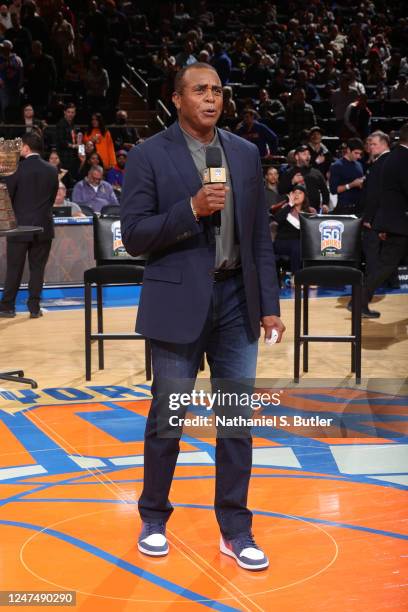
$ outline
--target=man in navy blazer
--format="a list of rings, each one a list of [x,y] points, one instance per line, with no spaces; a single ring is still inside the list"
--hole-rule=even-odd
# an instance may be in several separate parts
[[[216,70],[207,64],[196,63],[177,72],[173,100],[178,112],[178,121],[165,131],[152,137],[129,152],[121,200],[122,240],[131,255],[148,254],[136,326],[138,332],[151,339],[154,380],[152,388],[153,399],[146,426],[144,465],[144,487],[139,502],[139,510],[143,523],[138,549],[149,556],[167,555],[166,523],[173,510],[168,498],[179,450],[180,427],[175,433],[162,432],[163,415],[170,417],[168,383],[172,381],[172,391],[183,391],[193,387],[203,354],[206,353],[212,379],[255,380],[258,341],[261,323],[268,339],[275,331],[279,342],[285,328],[279,317],[279,293],[273,248],[269,232],[260,159],[257,147],[238,137],[215,127],[222,110],[222,86]],[[233,557],[242,568],[253,570],[268,567],[268,559],[254,541],[251,530],[252,514],[246,506],[252,459],[252,441],[249,434],[239,438],[219,436],[216,443],[216,475],[215,510],[221,533],[220,551]],[[203,184],[206,149],[209,145],[219,147],[226,172],[226,184]],[[221,229],[214,227],[212,216],[218,210],[221,214]]]

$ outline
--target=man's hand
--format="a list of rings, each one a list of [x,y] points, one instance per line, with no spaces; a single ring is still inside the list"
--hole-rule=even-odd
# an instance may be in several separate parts
[[[224,209],[226,195],[230,188],[223,184],[209,184],[203,186],[192,199],[194,209],[199,217],[205,217],[211,215],[216,212]]]
[[[327,205],[322,205],[322,209],[321,209],[323,214],[328,214],[329,212],[329,206]]]
[[[275,329],[278,333],[277,343],[281,343],[282,336],[286,329],[285,325],[283,323],[279,317],[274,315],[268,315],[270,316],[265,316],[261,318],[261,324],[264,329],[265,335],[265,339],[270,338],[272,334],[272,330]]]
[[[352,181],[349,185],[350,185],[350,188],[362,188],[364,183],[364,177],[360,177],[362,178],[357,178]]]
[[[372,229],[371,223],[367,221],[366,221],[362,224],[365,228],[369,229]]]
[[[382,232],[378,233],[378,235],[379,239],[383,241],[387,240],[387,233],[385,232]]]

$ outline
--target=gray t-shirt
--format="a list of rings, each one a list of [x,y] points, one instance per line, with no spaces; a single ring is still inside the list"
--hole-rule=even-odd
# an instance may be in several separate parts
[[[215,269],[232,269],[240,266],[240,252],[239,245],[235,243],[234,201],[230,173],[227,160],[216,129],[215,136],[211,143],[207,145],[201,142],[193,137],[181,128],[191,155],[201,179],[206,166],[206,150],[207,146],[216,146],[221,149],[222,157],[222,165],[226,170],[227,185],[229,190],[226,196],[225,206],[221,213],[221,229],[220,234],[215,235],[216,246]]]

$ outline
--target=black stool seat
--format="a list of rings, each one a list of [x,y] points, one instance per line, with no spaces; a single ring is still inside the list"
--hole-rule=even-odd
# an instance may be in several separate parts
[[[356,383],[361,383],[361,316],[363,275],[360,270],[349,266],[333,265],[317,265],[304,268],[296,272],[294,276],[295,288],[295,322],[294,339],[295,343],[294,360],[294,381],[299,383],[300,363],[300,348],[303,344],[303,371],[308,373],[308,348],[309,342],[351,342],[351,370],[356,376]],[[352,324],[351,335],[340,335],[309,335],[309,285],[328,286],[352,285]],[[302,323],[302,286],[303,288],[303,332],[301,331]]]
[[[340,286],[347,285],[361,284],[363,280],[363,273],[358,269],[347,266],[326,266],[317,265],[301,269],[295,275],[295,284],[304,285]]]
[[[113,264],[109,265],[97,266],[89,269],[84,272],[84,283],[107,284],[111,283],[116,284],[141,284],[143,280],[144,268],[145,267],[127,264]]]

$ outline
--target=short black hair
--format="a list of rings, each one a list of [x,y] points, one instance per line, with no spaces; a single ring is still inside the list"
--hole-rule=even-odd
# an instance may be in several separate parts
[[[31,133],[26,133],[22,135],[21,139],[23,143],[29,147],[34,153],[42,153],[43,147],[43,139],[38,133],[34,132],[29,132]]]
[[[184,84],[184,78],[187,71],[195,69],[208,69],[214,71],[218,77],[218,73],[214,67],[207,63],[203,62],[195,62],[195,63],[185,66],[178,71],[175,76],[174,85],[174,89],[176,93],[181,94],[183,90]]]
[[[359,138],[350,138],[347,142],[347,148],[351,150],[351,151],[356,150],[364,150],[364,145],[361,139]]]

